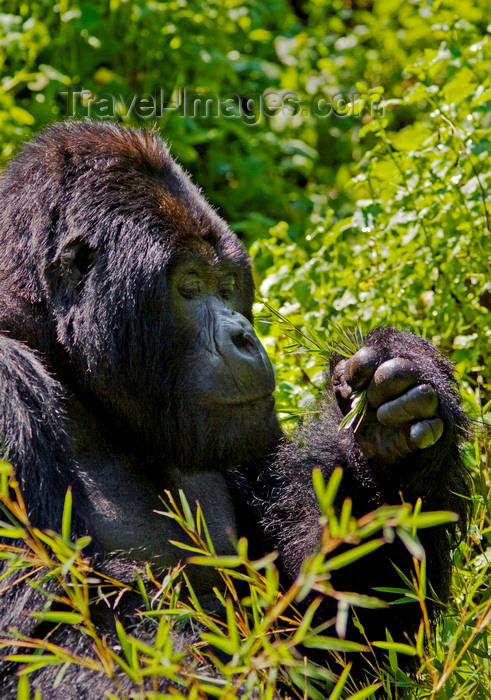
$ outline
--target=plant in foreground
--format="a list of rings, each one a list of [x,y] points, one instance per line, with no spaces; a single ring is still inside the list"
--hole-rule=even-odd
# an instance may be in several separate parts
[[[19,490],[7,464],[0,468],[4,521],[0,525],[0,536],[4,542],[0,554],[5,563],[2,586],[9,587],[9,574],[21,572],[44,596],[47,604],[34,615],[52,626],[73,625],[90,640],[90,654],[80,655],[49,640],[27,638],[13,630],[0,643],[1,648],[17,648],[8,658],[20,664],[18,700],[29,699],[29,675],[49,664],[59,667],[56,684],[63,684],[64,673],[69,664],[93,670],[112,678],[115,698],[126,698],[119,680],[124,673],[133,681],[137,698],[272,697],[280,690],[293,698],[369,698],[383,685],[391,693],[390,677],[401,685],[411,686],[413,682],[398,670],[397,655],[404,654],[425,659],[425,640],[431,636],[428,624],[422,624],[417,639],[401,644],[388,639],[355,643],[345,638],[350,609],[385,606],[379,598],[334,590],[330,582],[331,571],[343,568],[399,537],[414,556],[416,577],[412,582],[401,575],[398,603],[419,604],[425,621],[426,583],[424,553],[417,537],[417,529],[449,522],[453,516],[448,513],[421,513],[419,504],[382,508],[357,520],[352,516],[350,500],[346,500],[338,513],[333,504],[341,478],[341,470],[336,470],[326,485],[319,470],[313,473],[314,487],[321,507],[323,531],[319,550],[306,560],[295,583],[286,591],[281,591],[273,553],[256,562],[249,558],[246,539],[236,542],[236,555],[223,557],[216,554],[200,506],[192,507],[181,492],[178,501],[168,492],[168,506],[161,516],[173,518],[182,528],[184,541],[174,543],[189,555],[192,565],[214,567],[220,572],[224,586],[214,591],[224,615],[209,614],[202,606],[187,578],[185,567],[178,567],[158,581],[149,568],[135,575],[135,586],[124,585],[93,569],[82,553],[88,539],[70,541],[71,494],[67,495],[61,534],[39,531],[29,525]],[[142,597],[138,616],[151,635],[140,636],[116,618],[116,640],[101,634],[93,620],[92,611],[97,603],[111,606],[130,589]],[[374,664],[377,680],[358,687],[350,678],[350,664],[343,661],[346,653],[371,655],[371,648],[386,649],[389,658],[386,669]],[[330,596],[337,604],[336,618],[317,625],[314,618],[321,596]],[[345,668],[338,674],[307,660],[308,649],[324,651]],[[192,631],[192,640],[186,653],[176,649],[175,634],[183,630]],[[297,607],[313,591],[318,593],[302,616]],[[172,684],[167,693],[157,691],[162,678]]]

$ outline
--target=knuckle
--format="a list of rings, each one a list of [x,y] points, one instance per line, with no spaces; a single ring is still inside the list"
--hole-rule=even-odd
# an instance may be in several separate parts
[[[415,385],[418,381],[416,369],[410,361],[404,358],[394,358],[383,363],[378,367],[368,388],[368,399],[371,405],[377,407],[386,402],[394,399],[402,394]]]
[[[346,381],[355,389],[361,388],[365,384],[371,379],[380,361],[379,352],[373,347],[364,346],[353,355],[346,363],[345,374]]]
[[[395,381],[409,377],[414,378],[416,377],[416,370],[411,361],[405,358],[397,357],[386,361],[379,365],[374,375],[374,379],[377,383],[381,383],[389,381]]]

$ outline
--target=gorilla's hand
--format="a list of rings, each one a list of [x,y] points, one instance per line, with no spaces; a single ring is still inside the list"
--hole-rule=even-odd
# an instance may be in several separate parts
[[[351,409],[354,392],[365,390],[368,403],[367,411],[355,433],[355,439],[367,459],[375,457],[389,463],[394,463],[404,458],[413,451],[425,449],[435,444],[442,436],[444,424],[438,413],[438,394],[432,385],[421,381],[415,363],[402,357],[396,357],[383,361],[376,347],[364,346],[350,358],[339,362],[334,369],[332,376],[333,389],[341,410],[345,415]]]

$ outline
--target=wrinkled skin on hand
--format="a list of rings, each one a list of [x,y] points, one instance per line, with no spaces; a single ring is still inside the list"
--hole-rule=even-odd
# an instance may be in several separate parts
[[[397,462],[416,450],[422,450],[432,446],[442,437],[444,424],[438,413],[438,393],[431,384],[422,382],[414,362],[402,357],[396,357],[384,361],[377,347],[364,346],[350,358],[339,362],[335,367],[332,377],[332,386],[339,406],[344,416],[351,410],[355,392],[366,390],[368,408],[355,434],[355,438],[366,460],[374,457],[390,464]]]

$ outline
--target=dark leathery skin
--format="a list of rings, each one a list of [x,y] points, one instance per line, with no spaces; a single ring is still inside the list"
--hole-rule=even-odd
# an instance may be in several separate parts
[[[380,354],[375,347],[363,347],[350,358],[340,361],[333,371],[332,382],[334,392],[341,410],[346,413],[351,409],[355,391],[367,390],[368,409],[356,433],[356,439],[366,458],[376,457],[392,464],[416,450],[425,449],[435,444],[440,438],[443,432],[443,422],[438,416],[438,396],[436,391],[430,384],[420,383],[417,370],[413,363],[405,358],[397,357],[381,362]]]

